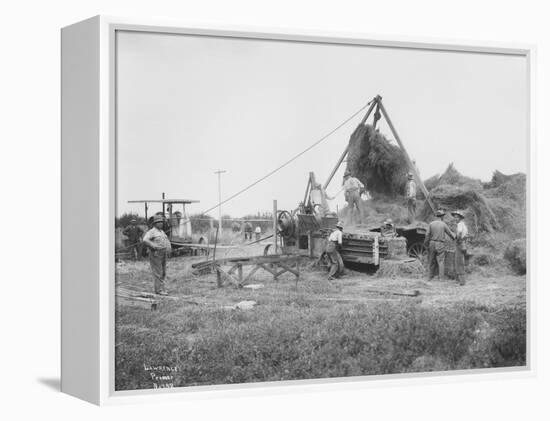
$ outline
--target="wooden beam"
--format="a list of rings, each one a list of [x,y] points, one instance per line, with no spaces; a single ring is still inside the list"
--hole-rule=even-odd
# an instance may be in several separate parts
[[[380,110],[386,121],[396,140],[403,152],[407,162],[410,170],[413,174],[415,179],[420,187],[434,215],[436,211],[435,207],[430,198],[429,193],[426,188],[419,175],[415,165],[412,162],[397,132],[380,98],[379,102],[380,106]]]
[[[332,171],[323,186],[323,190],[327,188],[331,181],[341,164],[344,160],[349,150],[349,141],[344,151],[340,157]],[[364,124],[370,115],[373,109],[380,97],[378,96],[371,101],[370,106],[368,110],[358,126]]]

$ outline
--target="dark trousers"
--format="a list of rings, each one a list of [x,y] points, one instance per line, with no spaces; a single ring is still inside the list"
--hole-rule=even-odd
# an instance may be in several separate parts
[[[327,244],[326,253],[330,261],[329,272],[329,278],[333,278],[342,275],[344,270],[344,264],[340,253],[337,251],[335,242],[330,242]]]
[[[416,199],[414,198],[409,198],[407,199],[408,219],[408,223],[411,224],[415,221],[416,217]]]
[[[465,284],[464,274],[465,276],[465,264],[466,248],[465,244],[461,242],[457,242],[455,250],[455,269],[456,279],[461,285]]]
[[[167,254],[165,250],[151,250],[149,256],[150,264],[154,280],[154,292],[157,294],[161,292],[165,292],[166,265],[167,258]]]
[[[429,245],[428,254],[428,277],[430,280],[436,276],[437,276],[440,280],[444,278],[444,271],[445,249],[445,243],[438,241],[430,241]]]
[[[246,232],[245,230],[244,235],[245,242],[247,240],[252,240],[252,232]]]
[[[352,190],[354,191],[349,191],[345,193],[346,198],[350,211],[350,218],[353,222],[357,224],[356,217],[352,215],[359,213],[358,219],[359,219],[358,223],[361,223],[364,221],[363,215],[363,211],[361,203],[362,202],[361,197],[359,190]]]
[[[134,258],[136,260],[140,260],[142,256],[142,243],[140,242],[136,244],[135,244],[130,248],[130,252]]]

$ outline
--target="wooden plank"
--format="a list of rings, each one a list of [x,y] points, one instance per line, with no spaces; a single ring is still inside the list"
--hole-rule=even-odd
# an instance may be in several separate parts
[[[244,285],[260,268],[260,266],[255,266],[244,279],[242,282]]]
[[[281,263],[278,264],[278,265],[283,268],[287,271],[293,274],[297,277],[299,277],[299,271],[292,269],[289,267]]]
[[[146,308],[150,310],[156,310],[158,306],[158,302],[155,300],[148,299],[137,297],[131,297],[117,294],[116,299],[116,304],[121,305],[128,305],[135,306],[143,308]]]
[[[218,265],[216,267],[217,272],[220,273],[226,277],[230,282],[237,286],[240,286],[240,284],[238,280],[231,275],[225,271]]]

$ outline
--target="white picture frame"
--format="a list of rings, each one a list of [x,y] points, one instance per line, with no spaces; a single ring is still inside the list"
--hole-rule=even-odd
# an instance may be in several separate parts
[[[499,43],[463,43],[451,40],[412,39],[359,34],[301,31],[283,32],[270,28],[182,24],[162,21],[97,16],[62,29],[62,306],[62,367],[61,388],[63,392],[99,405],[135,402],[144,400],[157,401],[264,393],[275,387],[278,393],[354,388],[377,387],[382,380],[386,384],[441,382],[442,376],[421,374],[374,376],[356,378],[309,380],[287,382],[195,387],[159,390],[140,390],[129,392],[115,392],[114,387],[114,235],[115,199],[114,179],[116,159],[114,102],[116,98],[114,75],[116,30],[294,41],[306,42],[389,47],[411,49],[456,51],[524,56],[528,63],[528,153],[530,165],[527,172],[528,251],[529,268],[535,266],[533,248],[536,240],[532,224],[535,216],[533,178],[535,172],[533,155],[534,121],[534,62],[536,53],[534,45],[514,45]],[[527,285],[528,327],[527,367],[515,369],[497,369],[442,373],[447,381],[471,381],[491,377],[509,378],[531,376],[536,372],[536,358],[533,351],[534,282],[528,270]]]

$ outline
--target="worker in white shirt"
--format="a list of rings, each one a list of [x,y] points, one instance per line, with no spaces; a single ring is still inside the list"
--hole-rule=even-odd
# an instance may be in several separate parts
[[[255,240],[258,241],[261,239],[261,233],[262,231],[260,226],[258,224],[255,229]]]
[[[143,238],[143,244],[149,248],[149,254],[150,264],[154,280],[154,288],[155,294],[164,295],[168,295],[165,289],[166,269],[167,258],[171,252],[171,243],[163,229],[165,221],[163,215],[155,215],[153,219],[153,226],[150,230],[146,232]]]
[[[351,176],[351,172],[347,169],[344,174],[344,180],[343,185],[345,193],[345,199],[348,204],[350,211],[350,218],[353,222],[354,219],[353,216],[357,211],[359,214],[359,223],[363,223],[363,212],[361,204],[361,196],[365,191],[365,186],[361,181],[356,178]]]
[[[455,244],[456,242],[455,255],[455,269],[456,279],[460,285],[465,285],[465,259],[467,251],[467,246],[468,230],[466,225],[464,221],[464,214],[458,210],[451,213],[454,217],[457,222]]]
[[[344,264],[341,256],[339,250],[342,245],[342,237],[343,225],[340,221],[336,225],[336,229],[332,231],[328,238],[326,249],[326,253],[329,259],[330,263],[328,280],[332,280],[342,275],[344,271]]]
[[[408,223],[411,224],[415,221],[416,215],[416,203],[417,187],[412,173],[410,171],[408,174],[408,180],[406,186],[406,194],[408,214]]]

